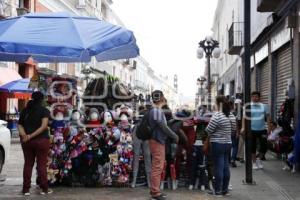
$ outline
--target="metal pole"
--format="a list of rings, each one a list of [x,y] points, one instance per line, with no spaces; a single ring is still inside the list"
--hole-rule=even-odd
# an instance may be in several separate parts
[[[210,59],[211,55],[209,54],[208,53],[206,57],[207,57],[208,73],[207,80],[208,84],[207,82],[208,86],[207,84],[208,98],[208,110],[211,111],[211,87],[210,72]]]
[[[251,108],[250,104],[251,80],[251,69],[250,71],[251,63],[251,48],[250,44],[251,40],[251,0],[244,0],[244,18],[245,22],[244,27],[244,101],[246,106],[245,135],[245,142],[246,164],[246,168],[245,170],[246,174],[246,178],[245,183],[248,184],[253,184],[252,165],[251,143],[251,112],[250,108]]]

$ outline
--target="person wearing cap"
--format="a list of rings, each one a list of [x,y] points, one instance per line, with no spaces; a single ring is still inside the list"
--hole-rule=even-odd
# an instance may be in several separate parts
[[[50,114],[49,110],[42,105],[43,100],[44,96],[41,92],[37,91],[32,94],[32,100],[29,101],[25,109],[21,111],[19,120],[18,124],[18,128],[25,162],[23,172],[23,188],[22,193],[26,196],[30,196],[30,191],[32,171],[36,159],[37,162],[38,184],[42,190],[40,193],[41,195],[48,194],[52,193],[52,190],[48,189],[47,170],[47,158],[50,146],[50,142],[48,129],[48,125]]]
[[[169,138],[173,140],[178,144],[178,136],[168,127],[167,123],[166,118],[162,109],[162,107],[166,104],[166,100],[164,96],[162,91],[156,89],[152,94],[153,107],[150,111],[149,118],[149,124],[153,131],[152,133],[152,137],[149,141],[150,150],[152,157],[151,175],[150,182],[151,182],[150,189],[151,200],[162,200],[166,199],[166,195],[160,192],[161,175],[163,171],[164,167],[165,159],[165,144],[167,139]]]

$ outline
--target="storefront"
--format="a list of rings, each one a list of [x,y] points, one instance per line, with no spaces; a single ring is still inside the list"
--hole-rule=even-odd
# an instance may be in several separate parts
[[[270,75],[271,71],[269,63],[267,59],[266,59],[257,65],[258,75],[258,88],[261,94],[261,102],[266,103],[264,104],[269,104],[271,87],[271,79]]]
[[[291,53],[292,53],[290,48],[288,45],[278,50],[276,58],[277,58],[276,67],[276,114],[278,115],[280,108],[286,97],[286,94],[288,87],[289,82],[291,82],[292,76],[292,58]]]

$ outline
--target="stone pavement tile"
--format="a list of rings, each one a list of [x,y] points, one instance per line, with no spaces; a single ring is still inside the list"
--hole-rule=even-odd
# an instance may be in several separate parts
[[[34,185],[32,188],[32,196],[29,198],[25,198],[20,194],[22,181],[23,154],[20,145],[17,140],[12,143],[10,158],[4,167],[4,173],[7,178],[5,182],[0,182],[0,200],[9,199],[9,200],[20,199],[51,199],[66,200],[77,199],[124,200],[130,199],[135,200],[140,200],[149,199],[148,190],[141,188],[132,189],[130,188],[61,188],[63,187],[54,188],[54,194],[44,196],[40,196]],[[233,186],[233,191],[231,191],[232,196],[223,199],[238,200],[300,200],[300,192],[299,188],[300,182],[300,173],[291,174],[291,172],[282,170],[282,163],[272,157],[268,156],[266,162],[264,162],[265,170],[253,171],[253,177],[256,182],[255,186],[243,185],[242,181],[245,177],[245,164],[239,164],[239,168],[231,168],[231,183]],[[205,194],[198,191],[194,191],[192,192],[185,189],[181,189],[176,191],[166,191],[169,195],[169,200],[202,200],[215,199]],[[35,171],[34,169],[32,183],[35,183]]]
[[[256,183],[257,184],[252,186],[243,184],[242,181],[245,177],[245,169],[243,164],[237,168],[231,169],[232,176],[231,181],[234,188],[231,199],[256,200],[260,199],[273,200],[294,200],[300,197],[300,192],[299,188],[300,182],[300,174],[298,173],[292,174],[291,172],[282,170],[282,163],[270,156],[268,156],[268,161],[264,162],[264,170],[253,171],[253,178]]]

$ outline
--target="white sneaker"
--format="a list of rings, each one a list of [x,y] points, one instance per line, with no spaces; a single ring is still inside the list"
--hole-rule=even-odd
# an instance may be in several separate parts
[[[161,182],[160,185],[160,190],[164,190],[164,182]]]
[[[40,195],[51,194],[53,193],[53,190],[49,189],[48,190],[47,192],[42,191],[41,190]]]
[[[193,185],[189,185],[189,190],[193,190],[194,186]]]
[[[263,165],[261,160],[258,159],[256,162],[258,167],[258,169],[263,169]]]
[[[252,169],[254,170],[258,170],[259,168],[257,164],[257,162],[253,163]]]
[[[25,196],[30,196],[32,194],[29,192],[27,192],[22,194]]]

